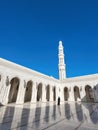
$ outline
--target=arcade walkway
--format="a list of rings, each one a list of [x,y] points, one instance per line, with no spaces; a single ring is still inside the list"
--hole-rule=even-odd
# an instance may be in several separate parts
[[[57,104],[53,103],[45,103],[31,104],[27,103],[23,105],[20,105],[10,104],[6,106],[0,107],[0,130],[98,130],[98,104],[86,103],[77,103],[69,102],[67,103],[61,103],[61,104],[58,108]]]

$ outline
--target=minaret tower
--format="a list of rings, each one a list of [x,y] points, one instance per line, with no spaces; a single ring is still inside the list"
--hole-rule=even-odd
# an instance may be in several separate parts
[[[64,59],[64,55],[62,42],[63,41],[59,41],[58,54],[59,62],[58,66],[59,74],[59,80],[62,80],[66,78],[65,65]]]

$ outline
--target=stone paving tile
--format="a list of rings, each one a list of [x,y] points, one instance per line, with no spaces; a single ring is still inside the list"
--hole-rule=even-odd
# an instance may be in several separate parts
[[[61,122],[46,129],[47,130],[74,130],[77,126],[78,124],[71,123],[63,121],[64,122]]]
[[[71,102],[67,102],[65,103],[61,103],[60,107],[59,105],[58,107],[56,103],[42,103],[32,104],[28,103],[21,105],[10,104],[6,106],[2,107],[0,107],[0,130],[98,130],[98,103],[94,104],[95,103],[87,103]]]
[[[77,130],[98,130],[98,126],[97,128],[93,127],[89,127],[86,126],[82,127],[81,127]]]

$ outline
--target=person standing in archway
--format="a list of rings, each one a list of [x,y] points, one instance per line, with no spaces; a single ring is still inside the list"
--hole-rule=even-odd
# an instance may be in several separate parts
[[[60,97],[58,97],[58,105],[60,105]]]

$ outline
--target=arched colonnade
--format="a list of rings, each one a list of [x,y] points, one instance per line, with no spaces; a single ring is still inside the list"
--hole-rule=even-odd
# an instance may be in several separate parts
[[[17,105],[20,99],[22,103],[31,102],[42,102],[57,101],[59,95],[58,94],[58,90],[56,89],[59,89],[60,85],[59,86],[59,87],[55,85],[48,84],[41,82],[35,82],[32,80],[30,80],[26,81],[22,79],[22,85],[20,78],[16,77],[8,78],[10,77],[6,76],[5,84],[5,88],[1,87],[0,88],[0,96],[4,101],[6,98],[6,104],[9,103],[17,103]],[[87,85],[81,87],[77,85],[78,86],[67,87],[67,86],[60,88],[60,89],[64,90],[60,92],[61,97],[63,97],[62,100],[63,101],[81,101],[94,102],[96,98],[96,97],[94,92],[96,91],[96,87],[92,87],[92,86],[87,84]],[[4,78],[3,80],[0,74],[0,86],[4,86],[2,84],[2,81],[4,85]],[[73,100],[71,98],[72,96]],[[97,87],[98,89],[98,84]],[[24,98],[21,98],[22,97]]]
[[[84,87],[80,87],[76,86],[72,87],[66,87],[68,86],[64,87],[63,93],[64,91],[64,101],[70,101],[70,97],[73,96],[74,100],[72,101],[81,101],[94,102],[96,97],[95,98],[94,91],[96,90],[89,85],[85,85]],[[84,95],[83,93],[84,91]],[[82,96],[83,95],[85,96]]]
[[[35,83],[31,80],[27,81],[27,83],[24,79],[24,83],[23,86],[24,86],[21,91],[24,91],[20,93],[24,94],[22,95],[23,97],[23,103],[29,102],[33,102],[33,100],[34,96],[36,99],[34,101],[37,102],[42,101],[40,102],[46,101],[44,102],[51,101],[56,101],[57,95],[57,93],[56,86],[54,86],[47,84],[47,85],[43,83],[40,82],[40,83],[35,82]],[[18,96],[20,89],[19,91],[19,87],[21,90],[20,82],[21,82],[19,78],[15,77],[13,77],[9,82],[8,99],[8,103],[13,103],[17,102],[17,98],[19,95]],[[36,91],[33,90],[37,89],[36,90]],[[43,89],[44,87],[44,91]]]

